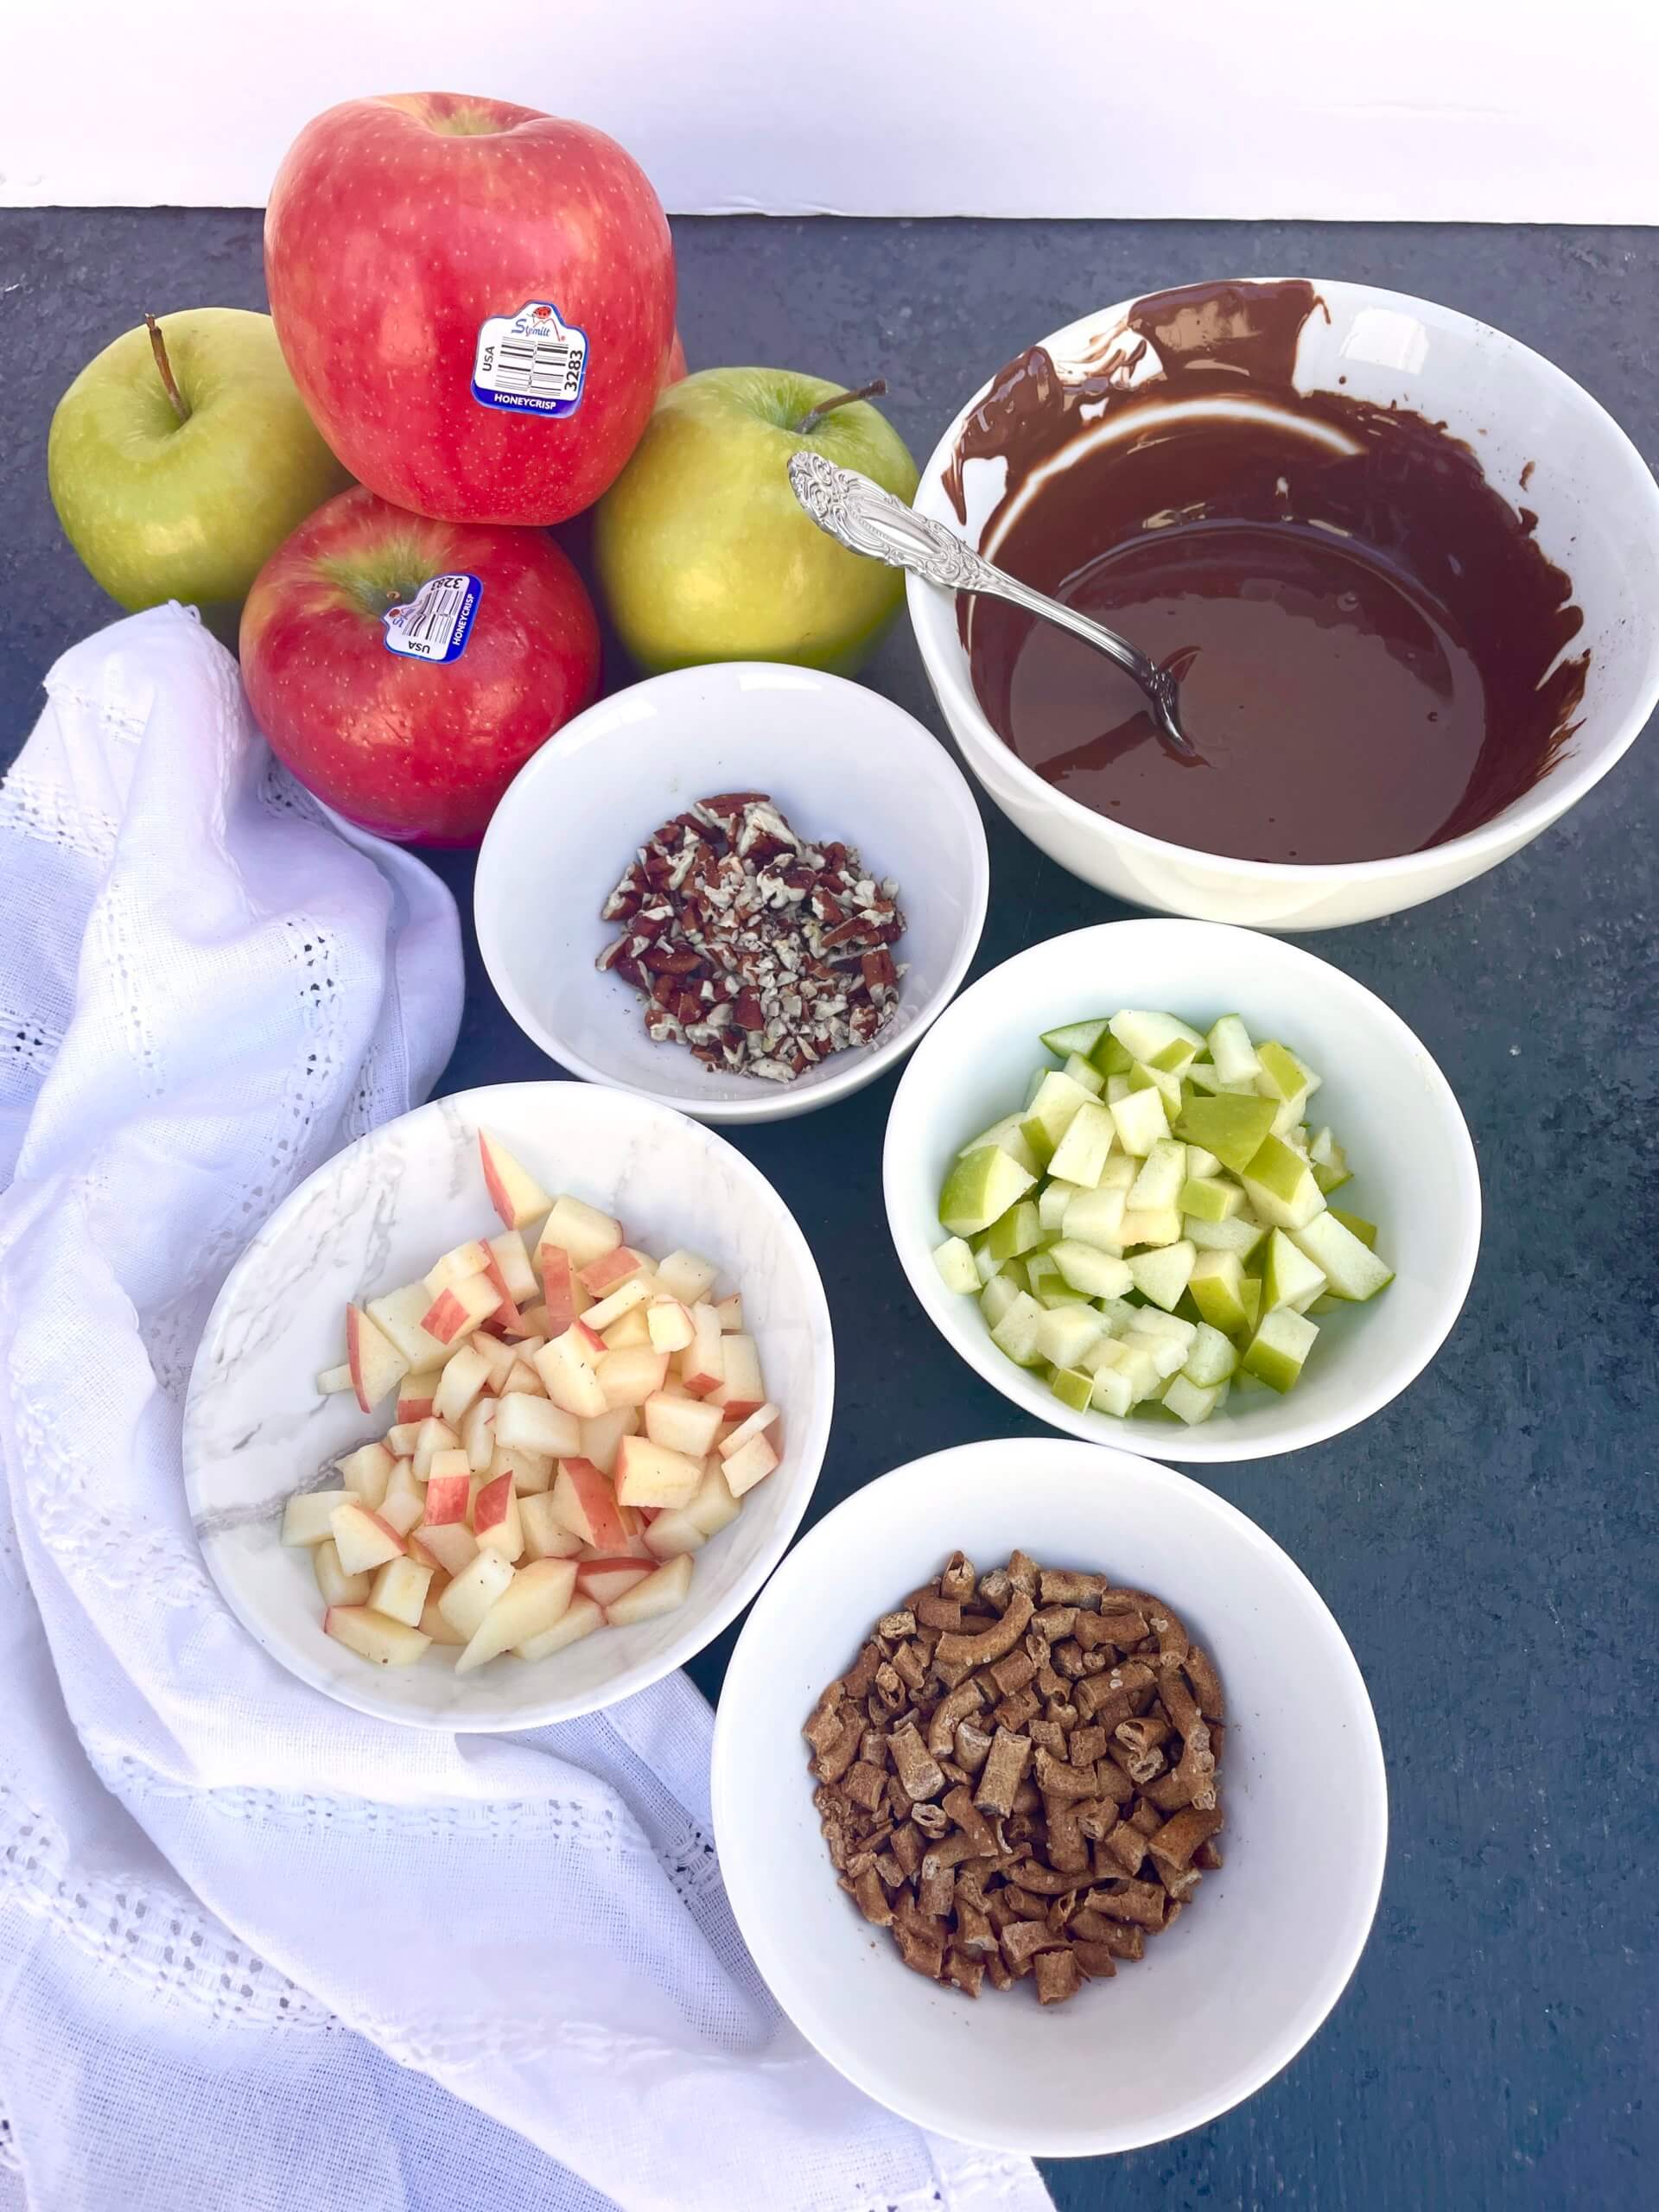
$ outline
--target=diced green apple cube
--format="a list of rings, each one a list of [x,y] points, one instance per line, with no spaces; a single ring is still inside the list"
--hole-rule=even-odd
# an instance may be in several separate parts
[[[1166,1409],[1190,1427],[1207,1421],[1215,1409],[1220,1395],[1220,1386],[1200,1387],[1183,1373],[1172,1377],[1165,1392],[1162,1402]]]
[[[1196,1337],[1198,1325],[1150,1304],[1128,1307],[1128,1319],[1125,1332],[1171,1340],[1180,1345],[1184,1357]]]
[[[939,1203],[940,1224],[950,1236],[966,1237],[979,1235],[1031,1188],[1036,1178],[1004,1151],[988,1145],[957,1159],[946,1179]]]
[[[1230,1179],[1218,1175],[1201,1179],[1193,1177],[1189,1172],[1175,1202],[1182,1214],[1213,1222],[1228,1219],[1240,1211],[1243,1205],[1243,1194],[1240,1186]]]
[[[1186,1171],[1189,1180],[1203,1180],[1217,1177],[1221,1173],[1223,1164],[1217,1155],[1202,1146],[1189,1144],[1186,1148]]]
[[[1245,1308],[1247,1329],[1253,1332],[1260,1320],[1262,1311],[1262,1285],[1259,1278],[1246,1275],[1241,1281],[1240,1290]]]
[[[1134,1383],[1130,1374],[1120,1366],[1108,1366],[1098,1369],[1093,1376],[1090,1403],[1093,1409],[1121,1418],[1128,1415],[1135,1401]]]
[[[1243,1214],[1236,1214],[1216,1223],[1197,1216],[1182,1216],[1182,1232],[1201,1250],[1214,1250],[1236,1253],[1242,1259],[1249,1257],[1267,1233],[1265,1225]]]
[[[1237,1252],[1198,1251],[1186,1287],[1206,1325],[1230,1336],[1242,1332],[1249,1323],[1243,1292],[1243,1262]]]
[[[1185,1145],[1169,1137],[1156,1141],[1148,1152],[1128,1195],[1127,1205],[1133,1211],[1157,1211],[1176,1205],[1185,1176]]]
[[[1163,1249],[1140,1254],[1125,1262],[1135,1287],[1148,1300],[1171,1313],[1187,1287],[1198,1256],[1192,1242],[1182,1239]]]
[[[1149,1211],[1139,1211],[1126,1208],[1122,1226],[1124,1248],[1170,1246],[1180,1240],[1182,1224],[1179,1210],[1173,1206]]]
[[[1135,1062],[1132,1067],[1128,1079],[1130,1094],[1150,1088],[1158,1090],[1165,1101],[1167,1117],[1172,1123],[1180,1112],[1183,1098],[1180,1078],[1174,1072],[1152,1067],[1141,1062]]]
[[[1083,1186],[1050,1179],[1038,1194],[1037,1203],[1040,1226],[1045,1236],[1052,1236],[1061,1232],[1067,1206],[1073,1196],[1080,1195]]]
[[[1212,1388],[1231,1376],[1238,1363],[1238,1352],[1226,1334],[1205,1322],[1198,1326],[1181,1370],[1189,1381],[1204,1389]]]
[[[1045,1313],[1033,1296],[1018,1293],[991,1332],[994,1343],[1019,1365],[1029,1367],[1039,1364],[1040,1357],[1037,1344],[1037,1333]]]
[[[1283,1231],[1275,1228],[1269,1237],[1262,1277],[1264,1309],[1270,1311],[1281,1306],[1303,1311],[1326,1287],[1325,1273]]]
[[[1331,1128],[1327,1126],[1319,1129],[1310,1143],[1308,1155],[1316,1180],[1327,1196],[1352,1178],[1344,1147],[1336,1141]]]
[[[1113,1116],[1106,1107],[1091,1098],[1071,1119],[1050,1162],[1050,1172],[1054,1178],[1093,1188],[1111,1151],[1116,1136]]]
[[[1154,1144],[1169,1137],[1169,1122],[1162,1093],[1154,1086],[1130,1091],[1109,1107],[1119,1141],[1125,1153],[1141,1160],[1149,1155]]]
[[[1211,1061],[1200,1059],[1191,1062],[1182,1072],[1183,1085],[1205,1094],[1215,1094],[1223,1088],[1217,1069]]]
[[[999,1276],[986,1285],[980,1297],[981,1310],[993,1335],[1017,1297],[1021,1294],[1018,1287],[1005,1276]]]
[[[1307,1140],[1300,1126],[1305,1116],[1309,1093],[1305,1088],[1278,1104],[1272,1126],[1272,1134],[1287,1139],[1302,1157],[1306,1157]]]
[[[1044,1284],[1052,1281],[1057,1282],[1060,1280],[1058,1269],[1052,1255],[1052,1246],[1027,1255],[1023,1263],[1027,1271],[1028,1287],[1034,1295]]]
[[[935,1249],[933,1257],[942,1280],[947,1288],[960,1294],[972,1294],[982,1287],[975,1255],[969,1245],[962,1237],[950,1237]]]
[[[1007,1152],[1034,1178],[1040,1171],[1040,1164],[1021,1133],[1022,1115],[1010,1115],[994,1125],[960,1150],[958,1158],[965,1157],[971,1152],[989,1147]]]
[[[1207,1034],[1210,1053],[1221,1085],[1244,1083],[1254,1084],[1260,1071],[1259,1056],[1242,1018],[1236,1014],[1221,1016]]]
[[[1128,1262],[1079,1241],[1064,1239],[1051,1249],[1048,1256],[1058,1270],[1063,1281],[1072,1289],[1090,1298],[1119,1297],[1130,1287],[1133,1279]]]
[[[1058,1369],[1080,1365],[1082,1357],[1103,1334],[1103,1319],[1093,1307],[1086,1305],[1065,1306],[1045,1312],[1037,1327],[1036,1343],[1042,1357]]]
[[[1062,1071],[1071,1079],[1090,1092],[1090,1096],[1098,1097],[1103,1090],[1105,1078],[1086,1058],[1073,1053],[1066,1058]]]
[[[1000,1262],[1020,1256],[1039,1245],[1043,1233],[1037,1203],[1024,1198],[991,1224],[984,1234],[984,1241],[993,1257]]]
[[[1205,1040],[1196,1030],[1166,1013],[1123,1010],[1112,1018],[1109,1025],[1110,1032],[1134,1059],[1148,1064],[1173,1043],[1187,1047],[1182,1065],[1205,1050]]]
[[[1256,1047],[1259,1067],[1255,1085],[1261,1095],[1283,1101],[1319,1089],[1323,1079],[1281,1043],[1266,1041]]]
[[[1094,1388],[1093,1377],[1079,1371],[1055,1367],[1052,1370],[1049,1381],[1050,1391],[1064,1404],[1072,1410],[1080,1412],[1089,1408]]]
[[[1294,1233],[1294,1243],[1325,1274],[1331,1292],[1338,1298],[1358,1302],[1368,1300],[1393,1281],[1393,1272],[1357,1237],[1328,1211],[1317,1216]]]
[[[1188,1096],[1176,1126],[1177,1134],[1189,1143],[1201,1145],[1219,1159],[1223,1166],[1236,1174],[1243,1173],[1271,1132],[1275,1109],[1274,1102],[1259,1096],[1223,1094],[1213,1097]]]
[[[1153,1356],[1150,1339],[1132,1343],[1125,1341],[1123,1354],[1117,1366],[1109,1371],[1125,1378],[1129,1387],[1132,1403],[1139,1403],[1154,1395],[1160,1390],[1164,1379]]]
[[[1063,1224],[1064,1236],[1120,1255],[1123,1248],[1122,1228],[1125,1210],[1125,1193],[1122,1187],[1087,1190],[1071,1198],[1066,1206]]]
[[[1126,1194],[1133,1185],[1139,1173],[1141,1163],[1139,1159],[1119,1150],[1110,1155],[1096,1182],[1096,1189],[1118,1189]]]
[[[1128,1096],[1130,1090],[1128,1073],[1126,1070],[1114,1072],[1108,1076],[1103,1097],[1109,1106]]]
[[[1090,1093],[1062,1072],[1052,1071],[1043,1073],[1020,1125],[1022,1134],[1039,1160],[1048,1164],[1079,1110],[1095,1103]]]
[[[1062,1058],[1072,1054],[1086,1056],[1091,1052],[1102,1037],[1109,1033],[1109,1020],[1102,1017],[1065,1025],[1043,1033],[1040,1040],[1049,1051]]]
[[[1078,1357],[1074,1363],[1084,1371],[1092,1374],[1097,1373],[1103,1368],[1111,1368],[1119,1365],[1124,1355],[1124,1347],[1118,1340],[1108,1334],[1100,1334],[1085,1352]],[[1101,1318],[1096,1308],[1096,1319]]]
[[[1110,1033],[1109,1024],[1091,1049],[1089,1056],[1096,1067],[1109,1080],[1114,1077],[1127,1075],[1135,1057]]]
[[[1242,1364],[1245,1371],[1254,1375],[1282,1395],[1294,1385],[1319,1332],[1318,1325],[1283,1306],[1264,1314],[1244,1353]]]
[[[1325,1206],[1325,1202],[1308,1165],[1279,1137],[1268,1135],[1240,1175],[1246,1197],[1257,1217],[1272,1226],[1289,1230],[1300,1228]]]
[[[983,1236],[970,1246],[978,1283],[982,1287],[988,1282],[1001,1272],[1007,1263],[998,1262],[989,1249]]]
[[[1125,1357],[1131,1357],[1138,1351],[1145,1353],[1151,1360],[1160,1381],[1166,1380],[1180,1370],[1186,1355],[1185,1347],[1176,1339],[1135,1331],[1122,1340]]]
[[[1369,1249],[1374,1249],[1378,1234],[1376,1225],[1363,1217],[1341,1209],[1331,1208],[1332,1216]]]

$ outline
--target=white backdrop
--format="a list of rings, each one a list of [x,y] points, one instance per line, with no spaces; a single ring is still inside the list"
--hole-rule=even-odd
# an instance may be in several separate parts
[[[280,153],[308,115],[340,99],[374,90],[446,89],[493,93],[601,124],[641,159],[671,211],[1659,222],[1659,150],[1652,106],[1659,66],[1659,5],[1641,0],[1163,0],[1150,9],[1096,0],[10,0],[0,84],[0,205],[261,205]]]

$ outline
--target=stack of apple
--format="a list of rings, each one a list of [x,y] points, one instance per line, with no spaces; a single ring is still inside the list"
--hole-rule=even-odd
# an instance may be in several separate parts
[[[345,1362],[317,1377],[323,1393],[352,1390],[366,1414],[397,1393],[393,1425],[336,1462],[339,1484],[296,1493],[286,1507],[282,1541],[312,1550],[327,1633],[379,1665],[410,1665],[435,1644],[456,1648],[458,1673],[509,1651],[530,1661],[547,1656],[604,1625],[633,1625],[682,1605],[690,1588],[693,1554],[737,1516],[744,1496],[778,1467],[779,1409],[768,1401],[738,1294],[715,1299],[715,1266],[684,1249],[656,1262],[626,1242],[620,1222],[573,1196],[550,1197],[496,1139],[480,1134],[485,1183],[505,1229],[445,1252],[423,1280],[346,1309]]]

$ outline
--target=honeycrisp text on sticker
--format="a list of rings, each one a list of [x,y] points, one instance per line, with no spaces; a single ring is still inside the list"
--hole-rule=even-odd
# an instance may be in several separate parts
[[[530,302],[513,315],[487,318],[480,327],[472,380],[473,397],[483,405],[558,418],[573,414],[582,399],[588,355],[587,334],[563,322],[554,303]]]
[[[450,572],[429,578],[410,601],[390,608],[383,616],[385,648],[393,653],[435,664],[452,662],[460,657],[469,639],[482,588],[480,578],[464,572]]]

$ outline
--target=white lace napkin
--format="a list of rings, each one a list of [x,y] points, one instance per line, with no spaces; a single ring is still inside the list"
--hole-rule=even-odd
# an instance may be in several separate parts
[[[709,1709],[683,1677],[593,1719],[516,1738],[431,1736],[356,1716],[289,1678],[232,1620],[200,1564],[182,1497],[178,1430],[192,1352],[213,1296],[245,1239],[290,1186],[346,1140],[423,1098],[451,1049],[461,996],[458,928],[448,893],[407,855],[344,842],[272,762],[248,721],[233,663],[185,611],[168,607],[125,620],[67,654],[48,679],[48,707],[0,796],[0,1178],[14,1178],[0,1207],[0,2196],[52,2212],[398,2212],[620,2204],[628,2212],[1040,2210],[1049,2200],[1028,2163],[961,2150],[890,2120],[815,2057],[773,2007],[734,1929],[708,1834]]]

